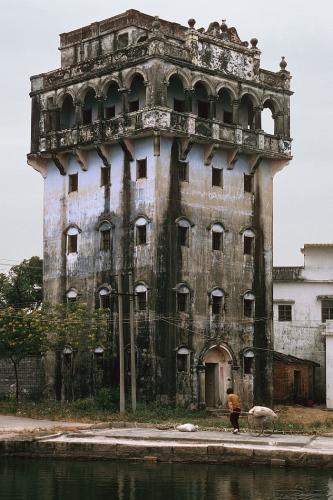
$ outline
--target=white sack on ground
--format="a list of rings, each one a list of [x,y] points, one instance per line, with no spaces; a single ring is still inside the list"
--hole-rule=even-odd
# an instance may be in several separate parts
[[[198,430],[198,425],[190,424],[192,423],[185,423],[187,424],[178,425],[176,428],[176,430],[183,432],[194,432]]]

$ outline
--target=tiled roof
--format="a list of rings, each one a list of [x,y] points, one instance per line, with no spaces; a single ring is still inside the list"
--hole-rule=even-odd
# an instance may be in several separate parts
[[[274,267],[273,270],[273,281],[298,281],[303,280],[302,275],[301,277],[302,272],[305,268],[301,266],[298,267],[292,266],[288,267]]]

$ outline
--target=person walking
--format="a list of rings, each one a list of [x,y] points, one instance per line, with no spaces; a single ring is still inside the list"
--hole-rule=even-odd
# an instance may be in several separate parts
[[[239,431],[239,418],[241,410],[241,403],[239,398],[237,394],[234,393],[233,388],[228,388],[227,391],[227,396],[228,408],[230,412],[230,421],[233,427],[233,433],[238,435]]]

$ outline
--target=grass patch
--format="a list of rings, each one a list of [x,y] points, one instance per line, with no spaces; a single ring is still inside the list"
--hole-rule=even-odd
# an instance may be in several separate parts
[[[204,410],[194,411],[180,407],[166,406],[156,403],[147,403],[139,402],[135,413],[128,411],[124,414],[120,414],[118,409],[119,403],[118,394],[111,391],[102,389],[95,398],[80,399],[73,402],[43,401],[38,402],[25,400],[17,402],[13,400],[0,400],[0,413],[3,414],[42,419],[59,420],[74,422],[94,423],[103,422],[135,422],[163,428],[170,428],[182,423],[189,422],[198,425],[201,430],[218,430],[231,429],[228,415],[220,417],[212,415]],[[321,421],[315,420],[308,423],[301,423],[288,420],[287,416],[281,413],[275,427],[277,431],[289,433],[324,434],[332,433],[333,421],[330,417]],[[240,429],[247,429],[247,416],[240,418]]]

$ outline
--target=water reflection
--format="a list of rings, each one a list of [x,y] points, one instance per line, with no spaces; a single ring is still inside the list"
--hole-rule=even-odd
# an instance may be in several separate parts
[[[333,475],[330,471],[274,468],[264,467],[168,464],[82,461],[56,461],[12,459],[0,459],[0,498],[6,500],[140,500],[286,500],[333,500]]]

